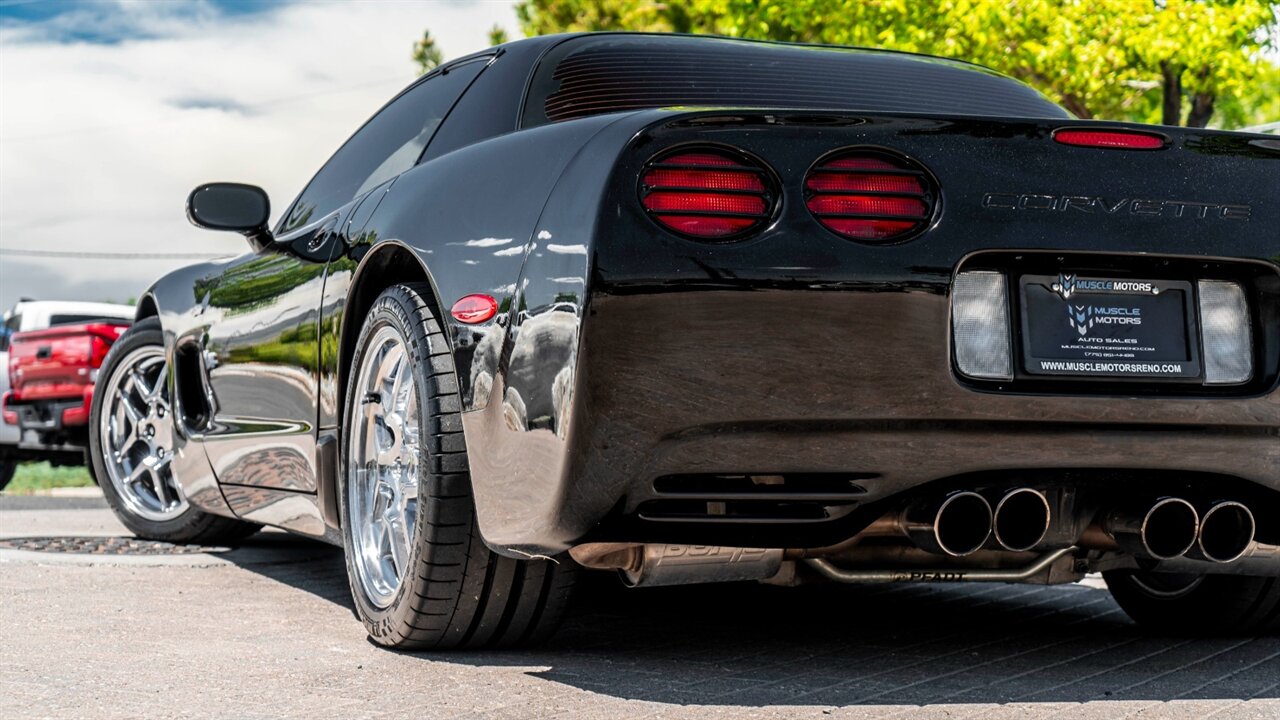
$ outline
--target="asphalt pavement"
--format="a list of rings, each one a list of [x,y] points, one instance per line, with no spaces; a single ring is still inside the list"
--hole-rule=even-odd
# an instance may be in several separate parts
[[[525,651],[426,654],[389,652],[369,643],[352,611],[340,552],[334,548],[267,531],[240,548],[172,556],[123,556],[47,553],[0,548],[0,718],[334,717],[495,718],[1038,718],[1280,718],[1280,638],[1193,639],[1152,637],[1138,632],[1098,584],[1051,587],[986,585],[777,588],[754,585],[625,590],[602,576],[583,590],[568,621],[549,646]],[[93,537],[126,535],[98,498],[0,498],[0,537]]]

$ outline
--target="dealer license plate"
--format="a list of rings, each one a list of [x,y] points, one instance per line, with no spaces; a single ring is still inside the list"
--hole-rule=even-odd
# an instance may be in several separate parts
[[[1024,369],[1029,374],[1119,378],[1194,378],[1200,376],[1199,339],[1191,283],[1184,281],[1097,277],[1062,273],[1057,276],[1025,275],[1020,280],[1022,318],[1021,329]]]

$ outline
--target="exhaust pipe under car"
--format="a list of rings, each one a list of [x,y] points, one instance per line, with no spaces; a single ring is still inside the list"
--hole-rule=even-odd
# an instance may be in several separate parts
[[[1189,557],[1219,563],[1229,563],[1240,559],[1248,550],[1254,539],[1256,524],[1252,512],[1243,504],[1232,501],[1217,502],[1207,509],[1200,520],[1199,529],[1195,545],[1187,553]]]
[[[772,577],[780,571],[783,559],[783,549],[770,549],[673,544],[590,543],[573,547],[569,551],[574,560],[585,567],[618,570],[624,582],[631,587],[663,586],[701,583],[764,580]]]
[[[1049,502],[1044,493],[1028,487],[1012,489],[1004,494],[996,504],[993,519],[993,535],[1000,547],[1006,550],[1017,552],[1030,550],[1040,544],[1048,532],[1051,521],[1051,511]]]
[[[1166,560],[1183,556],[1196,545],[1200,524],[1199,516],[1192,504],[1182,498],[1166,497],[1157,501],[1145,511],[1123,508],[1108,513],[1103,520],[1102,527],[1121,549],[1134,555],[1153,559]]]

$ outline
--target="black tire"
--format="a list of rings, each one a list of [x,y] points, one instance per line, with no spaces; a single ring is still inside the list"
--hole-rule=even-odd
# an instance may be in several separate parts
[[[1126,570],[1103,572],[1108,588],[1120,607],[1139,625],[1163,634],[1204,636],[1257,635],[1280,635],[1280,577],[1261,577],[1234,575],[1181,575]]]
[[[551,560],[517,560],[493,553],[484,543],[478,530],[460,414],[461,402],[451,354],[431,303],[432,292],[428,284],[394,285],[378,297],[362,325],[348,378],[341,449],[339,497],[348,574],[356,610],[371,639],[379,645],[400,649],[492,648],[534,644],[551,636],[563,616],[576,575],[576,567],[567,556]],[[354,398],[359,372],[374,333],[389,325],[401,335],[410,361],[419,405],[419,441],[425,457],[420,458],[415,529],[403,578],[388,605],[380,609],[367,595],[359,578],[353,545],[348,488],[352,417],[361,398]]]
[[[231,544],[248,536],[260,529],[259,525],[204,512],[191,505],[179,515],[169,520],[157,521],[140,516],[129,510],[111,481],[103,457],[103,441],[98,431],[102,409],[109,393],[99,386],[94,392],[88,429],[90,469],[108,504],[123,525],[140,538],[183,544]],[[103,383],[112,376],[120,362],[134,350],[147,346],[163,346],[163,334],[158,319],[148,318],[136,324],[116,341],[103,362],[99,377]]]
[[[0,492],[6,487],[15,475],[18,463],[11,460],[0,460]]]

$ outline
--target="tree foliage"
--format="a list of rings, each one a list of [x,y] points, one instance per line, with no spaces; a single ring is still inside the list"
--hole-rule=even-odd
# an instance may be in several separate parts
[[[1028,82],[1081,117],[1203,126],[1213,118],[1228,126],[1262,120],[1250,112],[1256,106],[1274,106],[1274,98],[1263,94],[1267,87],[1274,91],[1278,66],[1263,53],[1280,41],[1280,3],[1271,0],[912,0],[524,0],[516,9],[526,35],[582,30],[631,30],[708,33],[736,37],[887,48],[974,61]]]
[[[414,43],[412,58],[419,67],[419,74],[426,74],[443,62],[443,56],[429,30],[424,30],[422,38]]]

